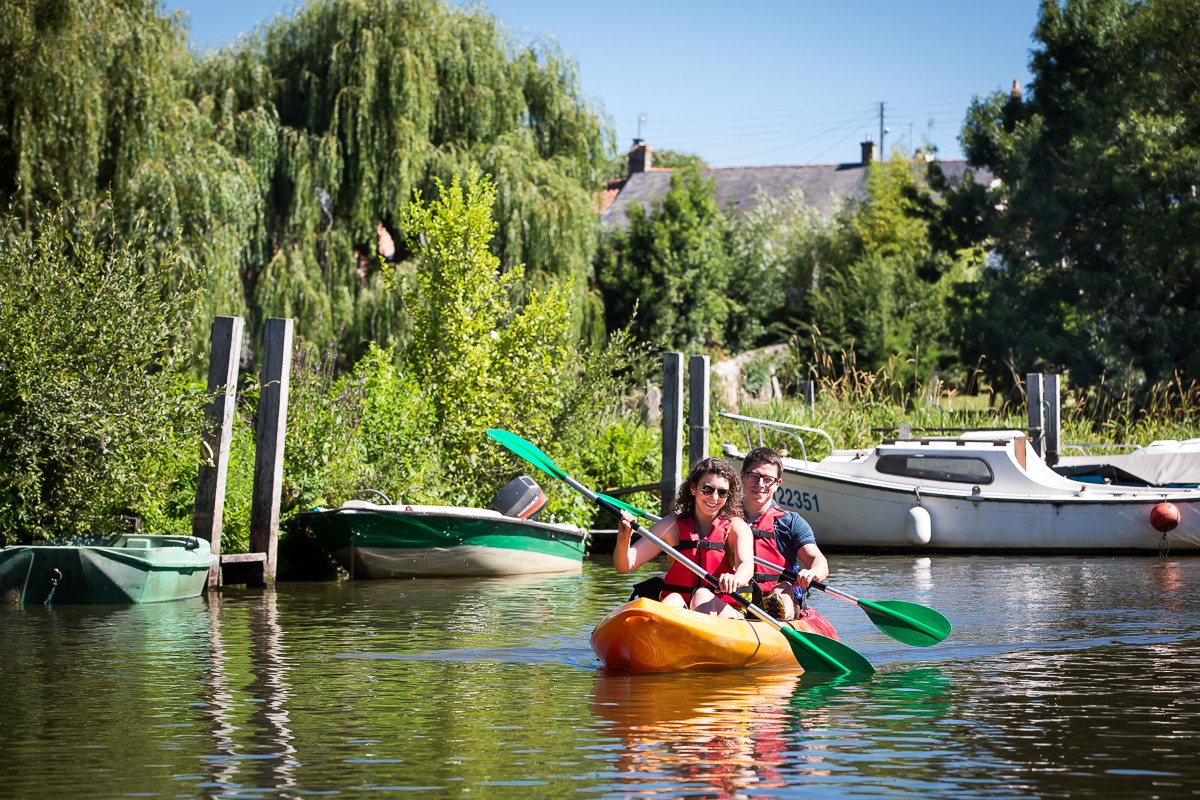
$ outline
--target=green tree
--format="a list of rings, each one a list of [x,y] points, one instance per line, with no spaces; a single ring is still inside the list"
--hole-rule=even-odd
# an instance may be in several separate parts
[[[161,452],[197,452],[201,398],[181,383],[178,368],[181,351],[177,335],[195,308],[195,286],[164,251],[157,250],[152,233],[138,229],[132,236],[107,216],[98,224],[32,205],[27,218],[5,218],[0,256],[0,544],[110,531],[121,524],[116,516],[136,508]]]
[[[354,357],[368,340],[405,341],[408,317],[375,268],[380,225],[397,239],[404,206],[416,190],[431,194],[437,180],[448,182],[476,170],[496,177],[496,199],[492,211],[499,230],[491,245],[504,269],[527,264],[518,294],[561,279],[572,289],[573,328],[579,333],[596,324],[587,284],[598,224],[591,200],[613,149],[612,136],[582,97],[572,63],[552,46],[516,47],[481,6],[459,9],[439,0],[389,0],[369,4],[329,0],[305,4],[294,16],[266,27],[239,47],[202,58],[192,78],[193,97],[206,98],[218,125],[233,129],[242,118],[274,120],[276,131],[243,137],[246,159],[272,166],[266,225],[251,271],[250,289],[263,314],[293,314],[301,319],[301,332],[315,341],[329,340],[342,328],[342,356]]]
[[[958,242],[988,243],[997,266],[961,297],[963,351],[967,358],[994,353],[993,369],[1070,371],[1075,382],[1097,383],[1103,375],[1118,390],[1142,386],[1178,374],[1188,380],[1200,377],[1200,215],[1196,189],[1200,182],[1200,108],[1195,101],[1200,78],[1200,32],[1194,22],[1200,10],[1197,0],[1045,0],[1034,35],[1038,43],[1031,58],[1032,83],[1021,96],[998,93],[973,103],[963,130],[964,149],[973,163],[987,167],[1000,182],[986,191],[971,185],[955,193],[956,210],[946,227],[957,232]]]
[[[823,244],[832,240],[829,221],[807,206],[802,193],[798,190],[784,197],[771,196],[760,190],[751,211],[731,220],[731,254],[735,272],[730,287],[731,296],[746,312],[731,320],[730,337],[740,350],[788,340],[804,315],[815,270],[827,260],[819,251]]]
[[[729,293],[733,276],[728,237],[728,223],[713,197],[714,185],[693,168],[672,174],[670,192],[648,212],[637,204],[630,208],[627,228],[608,236],[600,261],[599,277],[610,327],[632,322],[631,328],[636,338],[660,348],[694,352],[728,343],[727,326],[741,311]]]
[[[156,0],[76,2],[37,1],[0,4],[0,205],[14,205],[26,225],[43,219],[32,213],[36,204],[69,203],[79,216],[111,199],[111,212],[120,230],[131,236],[140,227],[155,233],[158,249],[172,248],[169,262],[182,272],[198,272],[205,276],[202,311],[183,325],[196,357],[202,351],[213,314],[246,314],[240,271],[254,262],[253,240],[262,236],[263,201],[268,173],[240,157],[232,135],[222,136],[210,122],[204,104],[191,101],[184,78],[193,65],[177,20],[160,16]]]
[[[654,149],[652,153],[652,167],[662,169],[685,169],[689,168],[700,169],[708,168],[708,164],[700,155],[667,149]]]
[[[946,309],[949,296],[961,282],[973,280],[976,264],[971,251],[951,255],[935,251],[923,210],[932,202],[923,178],[906,159],[896,158],[871,165],[864,198],[841,209],[830,228],[818,233],[808,251],[814,259],[805,272],[811,276],[812,289],[806,299],[799,329],[808,338],[819,336],[822,348],[853,350],[857,362],[868,370],[876,370],[897,356],[906,365],[903,377],[925,379],[941,368],[957,372],[958,361],[953,350]]]

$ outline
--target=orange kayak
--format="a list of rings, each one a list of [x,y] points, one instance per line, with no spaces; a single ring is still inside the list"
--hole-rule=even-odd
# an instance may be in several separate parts
[[[593,650],[606,667],[622,671],[655,673],[685,671],[709,671],[769,667],[800,668],[785,636],[772,626],[756,619],[730,619],[665,605],[649,598],[637,598],[617,608],[602,620],[591,634],[590,642]],[[817,633],[837,639],[835,629],[811,607],[806,618],[784,624],[806,632]]]

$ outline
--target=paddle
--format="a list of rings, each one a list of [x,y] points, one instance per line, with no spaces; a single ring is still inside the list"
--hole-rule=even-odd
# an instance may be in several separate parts
[[[945,617],[934,609],[908,602],[891,600],[877,601],[863,600],[819,581],[811,581],[810,585],[828,594],[856,605],[865,612],[878,629],[900,642],[915,646],[930,646],[944,640],[951,631],[951,625]],[[633,514],[655,520],[656,516],[615,498],[600,495],[607,501]],[[756,556],[754,560],[759,565],[791,575],[791,570]]]
[[[867,659],[844,643],[818,634],[805,632],[782,625],[763,610],[736,595],[729,595],[734,601],[743,605],[753,614],[777,629],[784,635],[797,661],[806,671],[821,672],[873,674],[875,670]],[[566,481],[569,485],[616,517],[620,516],[619,507],[607,498],[603,498],[576,481],[559,468],[554,462],[532,443],[513,433],[498,429],[488,429],[487,435],[512,452],[549,475]],[[719,585],[717,579],[635,521],[634,525],[637,532],[715,588]]]

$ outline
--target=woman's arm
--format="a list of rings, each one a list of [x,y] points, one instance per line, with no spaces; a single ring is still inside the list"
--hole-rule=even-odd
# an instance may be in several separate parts
[[[631,542],[634,519],[628,512],[622,511],[617,531],[616,544],[613,555],[614,567],[621,573],[632,572],[660,553],[660,548],[644,536],[636,542]],[[658,521],[650,530],[657,537],[673,547],[679,542],[675,528],[673,515],[669,515]]]
[[[754,563],[753,559],[754,549],[753,534],[748,524],[742,518],[734,518],[731,523],[727,550],[732,543],[732,559],[734,567],[733,573],[727,573],[719,577],[720,588],[724,592],[728,593],[750,583],[754,574]]]

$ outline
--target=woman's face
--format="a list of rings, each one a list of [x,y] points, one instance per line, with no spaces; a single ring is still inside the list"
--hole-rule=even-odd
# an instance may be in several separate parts
[[[709,472],[702,475],[696,483],[691,486],[691,491],[695,498],[697,511],[707,517],[715,517],[727,501],[730,493],[730,487],[728,479],[718,473]]]

